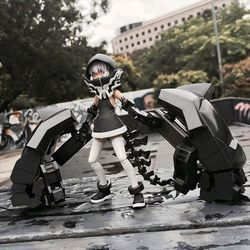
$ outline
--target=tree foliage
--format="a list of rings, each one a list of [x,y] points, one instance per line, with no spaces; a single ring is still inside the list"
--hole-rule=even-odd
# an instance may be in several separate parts
[[[170,88],[175,88],[179,86],[187,84],[196,83],[206,82],[208,81],[208,77],[206,73],[202,71],[185,71],[181,70],[175,74],[161,74],[153,81],[153,85],[155,89],[156,93],[157,93],[161,90],[159,89]]]
[[[237,63],[233,64],[228,64],[224,65],[223,69],[225,82],[226,84],[225,95],[228,96],[245,97],[249,98],[250,96],[250,57],[247,58]]]
[[[0,5],[0,55],[1,71],[0,86],[1,96],[0,111],[5,109],[17,98],[24,95],[28,98],[35,98],[38,103],[44,104],[53,103],[61,101],[71,100],[80,96],[84,96],[84,89],[81,83],[82,67],[94,53],[104,51],[102,46],[95,48],[88,47],[86,37],[81,35],[82,27],[87,27],[97,18],[101,10],[106,13],[108,6],[108,0],[92,1],[91,9],[88,15],[83,15],[76,8],[76,0],[59,0],[55,1],[45,0],[1,0]]]
[[[143,51],[136,56],[132,55],[135,61],[134,63],[142,73],[143,76],[148,76],[142,80],[151,84],[155,79],[159,80],[159,76],[171,75],[171,77],[175,75],[180,71],[202,71],[206,73],[209,81],[217,84],[219,80],[218,64],[216,48],[216,39],[214,31],[214,23],[211,15],[211,11],[207,11],[199,17],[191,19],[182,25],[168,29],[155,44],[152,48]],[[230,7],[224,9],[221,13],[217,13],[217,22],[219,30],[219,39],[221,50],[223,64],[231,63],[235,63],[249,56],[250,52],[250,21],[241,17],[248,12],[235,1]]]
[[[123,69],[122,84],[122,90],[125,91],[132,91],[138,89],[139,81],[140,77],[140,73],[137,69],[133,64],[133,61],[126,56],[124,55],[117,55],[119,56],[115,56],[114,59],[117,63],[119,68]]]

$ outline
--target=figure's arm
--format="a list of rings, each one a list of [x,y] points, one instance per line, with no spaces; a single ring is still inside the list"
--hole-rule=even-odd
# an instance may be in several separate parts
[[[118,89],[115,89],[114,92],[114,94],[113,94],[116,99],[120,100],[125,97],[123,95]]]
[[[149,112],[142,111],[135,107],[134,103],[131,102],[131,101],[124,97],[124,96],[119,90],[115,90],[114,93],[114,97],[121,101],[122,105],[122,109],[123,109],[133,116],[134,118],[144,124],[148,125],[149,128],[153,128],[157,127],[159,123],[159,119],[153,114]]]
[[[98,107],[99,99],[97,96],[95,96],[93,102],[93,103],[87,110],[87,117],[85,121],[86,124],[89,125],[91,124],[93,120],[96,116],[98,111]]]
[[[71,131],[71,138],[69,138],[67,142],[66,142],[53,154],[53,158],[61,165],[62,165],[67,161],[86,144],[92,138],[90,126],[93,120],[96,116],[98,111],[98,104],[99,100],[97,96],[95,96],[93,102],[93,103],[87,110],[87,117],[85,121],[81,124],[80,128],[76,128]]]
[[[126,99],[122,93],[117,89],[114,92],[114,97],[120,101],[121,101],[122,105],[122,109],[124,109],[124,110],[129,112],[132,107],[134,107],[134,105],[130,100]]]
[[[114,93],[114,97],[120,101],[121,101],[122,106],[122,110],[123,109],[132,115],[133,115],[136,119],[138,115],[143,116],[148,116],[148,113],[140,110],[139,109],[135,107],[134,103],[129,100],[130,99],[125,98],[123,94],[118,90],[115,90]]]
[[[93,105],[98,106],[99,100],[98,96],[96,95],[94,96]]]

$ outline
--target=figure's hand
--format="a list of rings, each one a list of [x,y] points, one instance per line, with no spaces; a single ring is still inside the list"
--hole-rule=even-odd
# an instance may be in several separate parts
[[[149,127],[150,130],[157,128],[160,122],[160,118],[153,114],[155,113],[142,111],[135,107],[133,103],[127,99],[123,97],[120,101],[122,102],[122,108],[128,112],[130,114],[137,120],[143,124]]]
[[[82,122],[82,125],[79,131],[83,132],[87,132],[88,131],[90,126],[86,120],[83,124]]]
[[[159,126],[160,122],[160,118],[159,118],[151,112],[148,112],[142,111],[135,107],[130,107],[130,109],[128,111],[134,118],[143,124],[149,127],[150,130],[155,129]]]
[[[156,129],[158,128],[161,122],[161,119],[153,113],[149,112],[146,114],[148,114],[146,118],[146,123],[151,130]]]
[[[96,116],[98,112],[98,107],[94,104],[92,104],[87,110],[87,115],[86,119],[84,123],[87,125],[85,126],[90,126],[92,122]]]
[[[78,130],[76,130],[74,134],[71,135],[76,139],[80,141],[85,142],[86,138],[88,138],[88,137],[90,133],[90,124],[89,126],[88,122],[85,121],[85,122],[81,124],[81,128]]]

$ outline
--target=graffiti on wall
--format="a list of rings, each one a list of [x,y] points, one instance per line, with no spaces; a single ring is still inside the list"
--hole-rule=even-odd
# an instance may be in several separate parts
[[[8,150],[23,147],[27,141],[32,132],[36,127],[41,120],[39,114],[39,110],[30,108],[31,109],[1,113],[0,116],[0,150]],[[61,103],[54,104],[46,107],[58,107],[63,109],[66,108],[70,108],[79,124],[80,124],[86,119],[87,113],[87,108],[93,103],[93,98],[84,99]],[[153,98],[152,89],[143,90],[124,93],[125,97],[133,101],[138,108],[143,109],[153,108],[155,103]],[[116,108],[116,112],[120,115],[124,115],[127,113],[125,111],[121,110],[121,106],[118,101]],[[68,135],[64,135],[59,139],[62,140],[67,139]]]
[[[24,146],[32,132],[32,131],[37,125],[40,120],[38,113],[34,110],[32,109],[28,109],[26,110],[15,111],[5,112],[0,114],[0,149],[1,151],[8,150],[15,148],[21,148]]]

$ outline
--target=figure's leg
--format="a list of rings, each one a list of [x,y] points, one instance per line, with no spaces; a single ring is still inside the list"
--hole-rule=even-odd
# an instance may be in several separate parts
[[[91,166],[95,172],[97,176],[99,181],[98,180],[97,186],[99,191],[91,198],[91,202],[94,203],[98,203],[108,199],[112,197],[110,191],[111,185],[110,181],[108,181],[105,175],[104,170],[100,163],[98,161],[99,156],[106,141],[106,139],[97,139],[93,138],[93,140],[88,160]]]
[[[105,185],[107,184],[107,180],[105,175],[104,170],[100,163],[98,161],[100,155],[103,147],[105,143],[105,140],[97,139],[93,138],[93,139],[88,161],[95,172],[98,178],[100,186],[101,185]]]
[[[128,189],[131,195],[135,195],[134,196],[133,208],[144,207],[145,205],[144,199],[142,194],[141,192],[144,188],[144,187],[142,182],[137,182],[137,180],[133,166],[127,158],[126,152],[125,149],[123,137],[120,135],[121,136],[117,136],[110,139],[115,152],[124,169],[127,174],[131,184]]]

